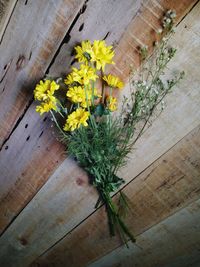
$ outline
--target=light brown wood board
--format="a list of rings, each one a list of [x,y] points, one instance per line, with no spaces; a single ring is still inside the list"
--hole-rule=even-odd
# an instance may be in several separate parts
[[[31,199],[36,192],[44,183],[61,162],[64,158],[64,148],[57,142],[50,129],[50,122],[48,118],[44,117],[45,122],[34,111],[35,104],[32,104],[27,111],[17,127],[9,139],[4,145],[1,154],[1,169],[3,170],[1,174],[1,210],[3,215],[0,222],[2,232],[8,224]],[[151,11],[155,7],[158,13],[169,7],[170,3],[165,1],[162,3],[163,7],[162,8],[153,1],[149,1],[147,7],[146,5],[141,9],[152,14],[152,17],[156,17],[158,28],[160,24],[160,17]],[[178,19],[181,19],[188,11],[195,2],[190,1],[184,4],[185,10],[183,7],[183,2],[177,4]],[[85,15],[84,22],[89,16],[91,22],[91,17],[94,11],[94,8],[89,8],[87,14],[87,8],[80,18]],[[62,52],[60,56],[58,53],[58,62],[55,60],[49,71],[51,74],[51,68],[54,68],[54,64],[59,65],[59,59],[63,57],[63,51],[61,47]],[[172,145],[178,140],[172,138],[172,142],[159,153],[164,153],[164,150],[169,148]],[[79,38],[79,40],[87,36],[84,32],[84,27]],[[79,31],[82,21],[77,20],[78,25],[75,32]],[[190,127],[183,125],[188,131],[194,126],[191,121]],[[97,16],[94,15],[94,24]],[[136,22],[138,23],[143,23],[143,20]],[[136,17],[134,17],[131,26],[134,22]],[[119,14],[116,12],[117,20]],[[116,38],[114,33],[112,38]],[[100,38],[105,32],[100,37],[98,34],[97,38]],[[111,39],[110,41],[115,40],[116,43],[116,39]],[[183,131],[182,135],[184,136],[185,132]],[[130,4],[128,4],[128,8],[130,8]],[[124,31],[121,28],[121,33]],[[71,48],[70,43],[68,48]],[[127,6],[123,8],[126,10]],[[132,18],[131,14],[129,19]],[[66,50],[66,44],[64,44]],[[194,116],[194,121],[196,120]]]
[[[129,199],[129,203],[131,211],[127,217],[126,222],[130,230],[137,236],[177,211],[179,209],[187,205],[194,200],[199,198],[200,194],[200,181],[199,177],[200,173],[200,126],[195,129],[133,180],[128,185],[124,187],[123,191]],[[83,267],[102,257],[123,244],[118,236],[112,237],[109,236],[107,221],[104,207],[101,207],[73,230],[68,233],[64,238],[40,257],[32,266],[46,267],[59,266]],[[9,239],[12,246],[4,247],[6,252],[4,257],[6,261],[9,251],[13,254],[21,244],[13,239],[14,232],[20,233],[13,225],[13,232],[11,231],[4,236],[4,245]],[[21,249],[21,255],[25,255],[26,249],[24,245],[24,254]],[[78,204],[83,207],[83,201]],[[15,264],[18,264],[15,256]],[[65,216],[72,216],[69,213]],[[117,202],[117,194],[115,197]]]
[[[11,17],[3,35],[0,45],[0,53],[1,57],[0,64],[0,126],[0,147],[7,140],[12,132],[14,126],[16,126],[20,118],[28,107],[32,97],[33,88],[36,81],[44,75],[49,65],[67,32],[73,20],[82,6],[84,2],[83,0],[61,0],[53,1],[45,0],[41,1],[39,0],[29,1],[19,0],[16,4]]]
[[[66,233],[68,232],[68,235],[46,255],[47,260],[56,266],[58,258],[62,259],[62,265],[68,257],[73,259],[70,266],[73,266],[74,260],[77,265],[83,260],[76,255],[91,257],[89,251],[88,254],[84,250],[92,251],[92,246],[97,247],[92,253],[106,253],[114,246],[119,246],[121,243],[118,238],[111,239],[109,235],[104,208],[99,210],[74,230],[73,226],[79,222],[80,218],[86,216],[88,207],[92,205],[94,209],[94,191],[92,187],[87,185],[87,177],[80,168],[79,173],[79,178],[76,165],[69,161],[68,163],[69,175],[67,178],[65,172],[56,173],[38,193],[29,204],[16,219],[0,239],[0,264],[3,266],[27,266],[28,261],[29,262],[47,249]],[[199,141],[200,127],[197,127],[169,151],[125,187],[123,191],[127,194],[131,202],[131,207],[133,214],[128,218],[127,222],[135,234],[139,234],[199,196],[200,190],[200,158]],[[56,264],[52,261],[55,256]],[[80,189],[77,191],[77,183]],[[78,192],[80,198],[76,197]],[[74,202],[73,206],[70,204]]]
[[[190,266],[194,267],[198,267],[200,263],[200,255],[199,251],[200,243],[200,200],[197,200],[161,222],[146,231],[137,237],[137,244],[129,243],[129,249],[125,246],[120,247],[91,264],[87,267],[153,267],[157,266],[162,267],[186,267]]]
[[[25,205],[45,182],[53,171],[63,161],[65,152],[63,147],[52,134],[51,123],[45,116],[41,118],[35,111],[35,102],[29,108],[13,133],[3,147],[0,156],[1,160],[0,163],[2,171],[0,180],[1,188],[0,195],[1,201],[1,205],[0,209],[3,215],[0,221],[0,226],[1,232],[8,224]],[[113,2],[111,1],[100,1],[91,1],[92,6],[88,9],[84,5],[84,13],[82,9],[80,17],[84,16],[85,23],[93,18],[93,24],[97,23],[99,27],[98,29],[103,29],[103,34],[101,30],[92,33],[95,38],[101,38],[105,35],[106,25],[108,24],[108,20],[97,20],[98,16],[102,17],[106,10],[111,10]],[[128,23],[132,18],[138,7],[138,1],[132,0],[128,0],[125,5],[120,1],[116,1],[117,10],[121,10],[121,16],[127,15],[126,20],[125,18],[126,23],[122,23],[122,27],[117,27],[115,21],[115,26],[116,34],[111,38],[117,40],[124,31]],[[119,20],[119,13],[118,11],[110,17],[114,21]],[[69,44],[69,48],[65,50],[67,55],[67,51],[70,51],[67,62],[70,62],[72,49]],[[79,31],[80,25],[74,34],[76,36]],[[83,36],[79,36],[79,40],[81,40]],[[54,63],[59,67],[59,63]],[[82,34],[84,31],[83,27]]]
[[[13,10],[17,1],[18,0],[0,0],[0,44],[2,39],[7,26],[12,15]]]
[[[78,184],[79,184],[83,183],[80,181],[83,179],[78,180],[80,179],[77,180]],[[30,110],[30,114],[29,112],[30,115],[33,111],[34,110]],[[24,242],[23,238],[21,242],[23,243]],[[193,97],[195,97],[194,94]],[[188,127],[186,126],[185,126],[186,128]],[[39,163],[41,162],[39,161],[38,161]],[[188,82],[189,82],[189,81],[188,80]],[[27,117],[28,119],[28,116]],[[192,124],[191,123],[191,125],[192,125]],[[25,128],[25,125],[24,126]],[[194,125],[193,126],[194,128]],[[41,133],[40,132],[40,134],[41,134]],[[59,152],[59,149],[58,150]],[[30,151],[31,151],[31,150],[30,149]],[[37,162],[37,164],[38,164],[38,163]],[[47,171],[48,173],[48,170]],[[26,244],[26,241],[25,242]]]

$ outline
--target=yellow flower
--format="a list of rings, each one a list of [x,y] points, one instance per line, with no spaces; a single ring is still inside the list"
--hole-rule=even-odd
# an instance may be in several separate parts
[[[66,96],[67,94],[67,97],[72,101],[70,102],[76,103],[80,103],[84,100],[82,99],[85,99],[85,94],[84,89],[80,86],[77,86],[69,88],[69,91],[68,89]]]
[[[117,99],[115,97],[109,96],[107,98],[107,102],[109,110],[111,111],[115,111],[117,108]]]
[[[36,106],[36,112],[39,112],[40,114],[41,115],[46,112],[48,112],[53,109],[54,110],[56,110],[57,106],[56,107],[56,102],[50,101],[46,102],[42,102],[40,105]]]
[[[55,91],[59,89],[59,85],[54,81],[48,80],[43,81],[45,82],[41,81],[40,82],[40,83],[36,85],[36,87],[34,91],[34,96],[36,100],[43,101],[48,99],[52,97]]]
[[[77,53],[75,57],[80,62],[85,62],[87,64],[89,60],[93,57],[94,51],[93,53],[91,42],[89,41],[82,41],[81,44],[81,46],[76,46],[75,49],[76,53]]]
[[[102,68],[104,71],[106,63],[107,64],[114,64],[114,62],[112,61],[114,54],[113,47],[111,46],[106,46],[105,41],[103,41],[95,40],[93,46],[94,57],[91,58],[91,61],[95,61],[96,63],[96,67],[99,71]]]
[[[66,123],[63,129],[66,131],[73,131],[78,128],[82,125],[86,127],[87,126],[88,126],[87,120],[88,120],[90,113],[82,108],[79,108],[75,110],[77,111],[72,112],[68,117],[66,121]]]
[[[92,91],[88,89],[86,89],[87,97],[86,99],[85,91],[83,88],[84,92],[84,97],[82,98],[81,105],[83,108],[87,108],[87,107],[92,105],[92,100],[91,102],[92,98]]]
[[[100,95],[98,93],[96,88],[95,87],[93,91],[91,87],[92,86],[87,86],[86,89],[86,91],[83,87],[79,86],[74,86],[76,87],[71,87],[67,92],[67,96],[70,100],[71,102],[76,103],[80,103],[81,106],[85,108],[88,106],[91,106],[92,102],[91,103],[92,98],[100,97]],[[86,93],[87,95],[87,100],[86,97]]]
[[[59,89],[59,85],[54,81],[48,80],[43,81],[40,81],[40,83],[36,85],[36,87],[34,91],[34,96],[36,100],[43,101],[41,104],[36,107],[36,111],[40,113],[41,116],[44,112],[48,112],[53,109],[54,110],[56,110],[57,106],[56,105],[57,101],[55,97],[54,96],[54,92]]]
[[[120,80],[117,76],[114,76],[110,74],[109,75],[105,76],[107,75],[103,76],[103,80],[106,81],[107,85],[109,85],[111,87],[122,89],[124,85],[125,84],[121,81]]]
[[[73,85],[78,85],[78,83],[76,82],[74,82],[73,74],[71,72],[70,75],[69,73],[64,81],[66,85],[75,86]]]
[[[91,67],[86,65],[81,64],[80,69],[75,68],[71,69],[73,70],[67,77],[64,82],[68,85],[75,83],[79,83],[81,85],[88,85],[90,81],[90,80],[97,81],[95,80],[99,77],[96,74],[95,70]]]

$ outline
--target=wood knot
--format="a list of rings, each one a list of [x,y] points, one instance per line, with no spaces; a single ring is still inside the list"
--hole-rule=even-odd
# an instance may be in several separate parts
[[[26,246],[28,243],[28,241],[24,238],[23,237],[19,239],[21,245]]]
[[[79,177],[76,179],[76,181],[77,185],[82,186],[84,184],[84,180]]]
[[[24,55],[20,55],[17,61],[16,66],[16,70],[19,70],[25,67],[25,63],[26,59]]]

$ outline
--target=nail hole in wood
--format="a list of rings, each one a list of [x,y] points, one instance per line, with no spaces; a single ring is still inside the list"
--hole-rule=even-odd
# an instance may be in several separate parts
[[[3,69],[5,70],[7,68],[7,64],[6,64]]]
[[[75,50],[73,49],[70,55],[73,56],[75,55]]]
[[[8,146],[6,146],[5,149],[6,151],[8,148]]]
[[[76,61],[76,59],[73,59],[71,63],[70,62],[71,67]]]
[[[25,65],[25,56],[24,55],[20,55],[16,63],[16,70],[18,70],[22,69]]]
[[[31,59],[32,55],[32,50],[29,55],[29,61]]]
[[[30,138],[30,134],[26,139],[27,142]]]
[[[84,23],[83,22],[79,28],[79,32],[81,32],[82,31],[84,27]]]
[[[28,0],[26,0],[25,3],[26,6],[28,2]]]
[[[87,8],[87,4],[88,0],[86,0],[84,4],[79,13],[80,15],[84,13],[85,12]]]
[[[103,40],[107,40],[106,39],[110,33],[109,30],[103,39]]]
[[[26,124],[25,127],[26,129],[28,126],[28,124]]]
[[[42,131],[39,136],[39,138],[42,136],[43,132],[44,131]]]
[[[63,40],[62,43],[65,44],[63,43],[67,44],[70,40],[71,38],[70,34],[66,34],[66,35]]]

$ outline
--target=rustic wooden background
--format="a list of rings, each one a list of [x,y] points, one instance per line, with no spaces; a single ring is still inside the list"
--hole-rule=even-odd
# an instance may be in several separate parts
[[[0,267],[23,267],[27,266],[38,267],[52,266],[73,267],[180,267],[200,267],[200,102],[200,77],[199,73],[200,57],[200,2],[195,0],[37,0],[0,0],[0,176]],[[168,69],[169,73],[177,69],[185,69],[186,77],[167,99],[167,106],[163,113],[145,133],[138,142],[126,168],[120,171],[126,182],[123,190],[131,200],[132,212],[127,219],[127,223],[137,237],[137,243],[128,250],[124,247],[118,237],[110,238],[104,208],[94,209],[98,194],[88,183],[87,175],[64,153],[64,148],[56,139],[48,116],[39,116],[34,110],[33,93],[34,85],[46,74],[56,77],[68,71],[73,62],[71,53],[74,45],[84,39],[104,39],[115,47],[117,64],[111,70],[127,81],[130,66],[139,67],[138,45],[151,45],[155,37],[155,31],[160,28],[160,18],[167,9],[175,9],[177,13],[176,25],[176,33],[172,41],[173,45],[178,48],[178,53]]]

